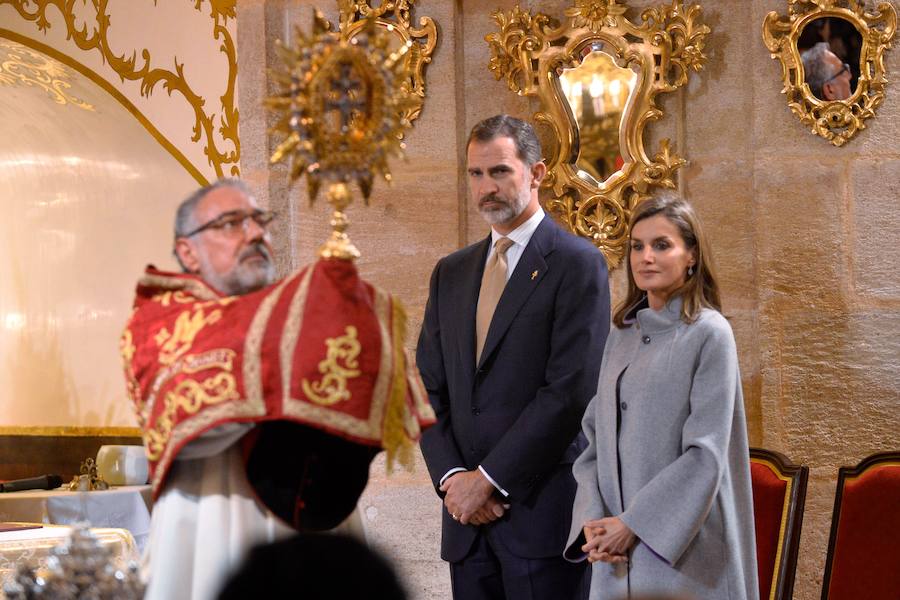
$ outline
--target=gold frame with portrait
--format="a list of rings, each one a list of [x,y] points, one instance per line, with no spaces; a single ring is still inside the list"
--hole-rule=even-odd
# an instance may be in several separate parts
[[[643,142],[646,125],[663,117],[663,111],[655,104],[658,94],[671,92],[686,84],[691,71],[699,71],[705,62],[704,45],[710,28],[700,23],[700,6],[676,0],[656,8],[647,8],[640,13],[640,23],[634,23],[625,17],[627,7],[618,0],[576,0],[565,12],[562,23],[545,14],[514,8],[511,12],[495,11],[492,16],[500,30],[485,36],[491,50],[490,69],[498,80],[505,78],[510,91],[539,99],[541,109],[534,116],[535,124],[550,131],[554,144],[544,150],[549,173],[542,184],[543,203],[548,212],[575,234],[587,238],[602,251],[611,269],[617,267],[626,251],[628,221],[633,207],[655,186],[675,188],[674,172],[687,162],[671,150],[669,139],[664,139],[651,159]],[[576,165],[579,149],[579,132],[560,84],[561,69],[578,66],[586,48],[601,48],[619,65],[636,70],[637,84],[624,111],[619,130],[619,142],[624,164],[598,186],[579,176]]]
[[[896,30],[897,14],[893,5],[884,1],[879,2],[869,11],[865,2],[858,0],[788,0],[788,13],[785,17],[772,10],[765,18],[762,31],[763,40],[773,59],[778,59],[782,66],[784,87],[782,91],[787,97],[789,108],[812,133],[829,141],[839,148],[866,127],[866,120],[872,118],[883,101],[887,79],[883,57],[885,50],[890,48]],[[858,82],[850,97],[844,100],[823,100],[814,95],[805,80],[798,44],[798,40],[805,27],[815,20],[833,16],[848,21],[861,34],[860,71]]]

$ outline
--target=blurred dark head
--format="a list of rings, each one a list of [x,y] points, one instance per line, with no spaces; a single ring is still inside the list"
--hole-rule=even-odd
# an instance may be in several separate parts
[[[302,598],[306,600],[356,600],[367,599],[390,600],[406,600],[407,596],[394,571],[384,558],[355,539],[337,534],[315,533],[301,534],[285,540],[253,548],[241,568],[228,581],[218,600],[244,600],[248,598]]]

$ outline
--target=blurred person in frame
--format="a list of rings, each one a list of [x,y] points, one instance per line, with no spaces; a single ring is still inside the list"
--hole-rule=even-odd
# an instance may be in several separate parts
[[[145,600],[212,600],[250,547],[296,533],[301,512],[310,529],[329,529],[350,515],[342,529],[364,539],[361,520],[353,510],[376,450],[347,442],[337,433],[287,420],[274,409],[274,377],[265,378],[266,390],[257,402],[250,398],[247,364],[252,362],[245,344],[276,279],[268,227],[276,214],[260,208],[247,186],[237,179],[221,179],[194,192],[176,210],[173,251],[183,273],[168,273],[149,266],[138,285],[134,311],[122,339],[129,393],[137,409],[151,466],[155,502],[141,576],[149,581]],[[269,320],[266,340],[277,341],[284,324],[278,316]],[[260,372],[269,373],[266,350],[262,350]],[[329,287],[321,281],[309,294],[328,292]]]
[[[825,101],[845,100],[852,95],[851,82],[852,75],[849,65],[841,61],[831,50],[828,43],[820,42],[801,54],[806,83],[815,97]]]
[[[277,519],[257,501],[246,479],[239,441],[253,428],[249,423],[227,423],[211,429],[187,444],[178,452],[151,515],[150,539],[144,558],[144,572],[149,581],[146,599],[213,598],[228,572],[239,564],[243,551],[255,544],[291,534],[292,530]],[[224,296],[237,296],[257,291],[274,282],[273,252],[267,227],[276,215],[260,209],[245,183],[235,179],[221,179],[197,190],[181,203],[176,212],[173,253],[184,273],[195,275]]]
[[[587,569],[561,559],[575,488],[570,465],[586,445],[578,426],[596,383],[600,354],[609,328],[609,292],[605,260],[594,245],[561,229],[540,208],[538,194],[546,169],[536,135],[530,124],[504,114],[476,123],[467,142],[466,170],[471,198],[492,231],[486,238],[440,260],[434,269],[416,359],[438,422],[423,434],[421,447],[435,487],[444,502],[441,557],[449,562],[453,595],[457,600],[563,600],[586,592]]]
[[[720,297],[708,244],[694,209],[672,192],[661,192],[637,205],[631,219],[627,262],[628,294],[616,311],[603,357],[597,392],[584,415],[583,427],[589,446],[572,467],[578,486],[565,558],[592,563],[591,600],[638,597],[654,593],[685,594],[701,600],[758,600],[758,588],[748,442],[735,341],[728,321],[722,315]]]

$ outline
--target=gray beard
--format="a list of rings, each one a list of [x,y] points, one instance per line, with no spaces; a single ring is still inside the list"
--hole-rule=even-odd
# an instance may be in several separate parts
[[[265,265],[257,262],[246,264],[240,261],[234,269],[227,273],[220,275],[216,273],[201,273],[201,277],[217,290],[228,296],[243,295],[259,290],[274,282],[275,278],[275,270],[271,256],[265,247],[258,248],[265,256]]]
[[[519,216],[526,208],[530,200],[530,195],[522,198],[517,198],[515,202],[511,203],[498,199],[505,204],[502,208],[490,210],[479,207],[479,212],[482,217],[488,224],[493,225],[510,222]]]

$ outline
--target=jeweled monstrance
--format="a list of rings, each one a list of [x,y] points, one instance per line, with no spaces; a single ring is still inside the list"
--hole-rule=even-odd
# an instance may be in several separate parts
[[[356,183],[367,205],[376,174],[391,181],[387,159],[403,155],[402,134],[411,124],[406,115],[415,98],[404,84],[407,65],[405,58],[415,42],[408,40],[398,45],[390,31],[376,26],[374,18],[352,36],[346,28],[336,33],[322,14],[316,11],[310,37],[296,28],[293,44],[279,44],[278,49],[285,66],[272,74],[282,89],[267,100],[267,107],[281,115],[272,132],[284,137],[271,157],[272,164],[290,158],[290,176],[292,182],[305,176],[311,205],[315,200],[323,184],[327,185],[326,198],[333,208],[331,237],[319,248],[319,257],[351,260],[359,257],[359,252],[346,235],[348,220],[344,212],[353,199],[351,184]]]

